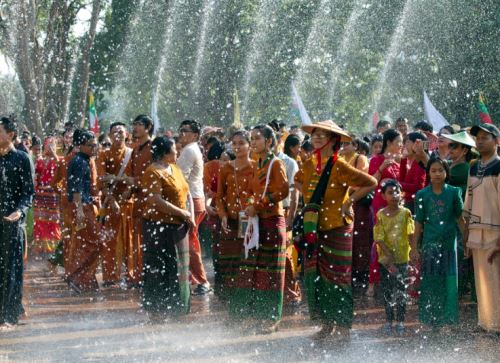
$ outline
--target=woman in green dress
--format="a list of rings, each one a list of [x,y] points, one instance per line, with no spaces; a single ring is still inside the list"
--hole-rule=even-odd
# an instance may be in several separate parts
[[[463,227],[460,216],[463,208],[463,201],[461,195],[461,189],[447,184],[450,173],[447,161],[437,158],[432,158],[427,165],[427,177],[430,183],[427,187],[416,193],[416,215],[415,238],[420,247],[421,273],[419,308],[419,315],[420,321],[435,328],[458,323],[458,291],[457,268],[457,234],[456,223]],[[413,257],[417,258],[418,252],[412,249]]]
[[[467,131],[462,131],[458,133],[442,136],[452,141],[448,144],[450,160],[448,162],[450,166],[450,173],[449,184],[461,188],[462,192],[462,199],[465,200],[469,173],[470,163],[474,156],[472,149],[476,146],[474,140]],[[472,258],[464,258],[464,246],[462,234],[458,232],[457,241],[458,271],[458,292],[459,298],[463,297],[466,293],[470,291],[472,300],[476,300],[474,284],[474,272],[472,262]]]

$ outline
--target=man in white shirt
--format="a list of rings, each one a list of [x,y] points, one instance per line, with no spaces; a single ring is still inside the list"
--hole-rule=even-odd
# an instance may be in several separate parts
[[[470,128],[470,134],[475,137],[476,147],[480,154],[480,159],[472,163],[470,168],[468,182],[468,188],[464,208],[464,216],[466,220],[466,232],[464,238],[467,247],[472,254],[475,276],[475,284],[477,293],[478,323],[485,331],[500,333],[500,254],[496,253],[500,248],[500,158],[497,153],[500,142],[500,130],[492,124],[481,123]]]
[[[197,286],[193,293],[196,295],[204,295],[211,291],[206,275],[201,256],[201,249],[198,237],[198,227],[203,220],[206,214],[205,207],[205,199],[203,187],[203,172],[204,166],[202,153],[198,144],[201,130],[201,125],[197,122],[193,120],[184,120],[179,127],[179,142],[182,146],[182,150],[177,160],[177,164],[182,171],[189,185],[190,193],[193,199],[195,227],[191,229],[189,236],[189,243],[191,283]]]

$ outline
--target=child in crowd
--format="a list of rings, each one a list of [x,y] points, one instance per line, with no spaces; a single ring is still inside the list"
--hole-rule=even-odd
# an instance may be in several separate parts
[[[440,158],[431,158],[427,166],[427,177],[431,184],[417,193],[415,201],[416,215],[415,241],[420,243],[419,248],[421,264],[421,274],[419,308],[419,315],[420,321],[434,329],[438,329],[444,326],[458,323],[458,290],[457,267],[457,221],[462,232],[464,225],[461,216],[463,205],[460,188],[447,184],[450,173],[448,163]],[[418,251],[412,251],[416,256]]]
[[[377,222],[374,228],[374,241],[378,249],[378,261],[380,265],[381,287],[384,298],[386,317],[386,322],[383,327],[384,333],[388,334],[392,333],[394,319],[397,321],[395,328],[397,335],[404,334],[404,324],[406,309],[406,280],[408,276],[410,245],[414,231],[414,224],[410,210],[401,206],[402,196],[402,187],[396,180],[390,179],[382,183],[381,188],[383,198],[388,203],[386,207],[377,212]],[[394,316],[394,308],[396,308],[396,316]]]

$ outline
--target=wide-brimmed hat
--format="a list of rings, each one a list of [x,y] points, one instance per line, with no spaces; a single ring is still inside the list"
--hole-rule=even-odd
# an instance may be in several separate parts
[[[352,137],[344,130],[337,125],[336,123],[331,120],[326,120],[324,121],[320,121],[316,123],[311,124],[302,126],[302,130],[310,134],[312,133],[314,129],[319,129],[323,130],[337,134],[341,136],[341,142],[347,142],[352,141]]]
[[[453,134],[442,134],[441,136],[450,140],[454,142],[458,143],[472,147],[476,147],[476,145],[474,139],[470,136],[468,132],[464,131],[463,131]]]
[[[481,130],[482,130],[493,135],[497,138],[500,138],[500,132],[498,128],[495,126],[496,125],[483,123],[478,125],[473,126],[470,130],[470,134],[473,136],[477,136],[477,133]]]

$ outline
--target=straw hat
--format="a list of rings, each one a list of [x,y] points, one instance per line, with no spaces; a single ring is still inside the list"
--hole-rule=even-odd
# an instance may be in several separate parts
[[[468,132],[464,131],[463,131],[453,134],[442,134],[441,136],[450,140],[454,142],[469,146],[475,148],[476,146],[474,139],[470,136]]]
[[[319,129],[334,133],[341,136],[341,142],[348,142],[353,140],[346,131],[339,127],[336,123],[331,120],[326,120],[324,121],[320,121],[316,123],[311,124],[302,126],[302,130],[310,134],[312,133],[314,129]]]

